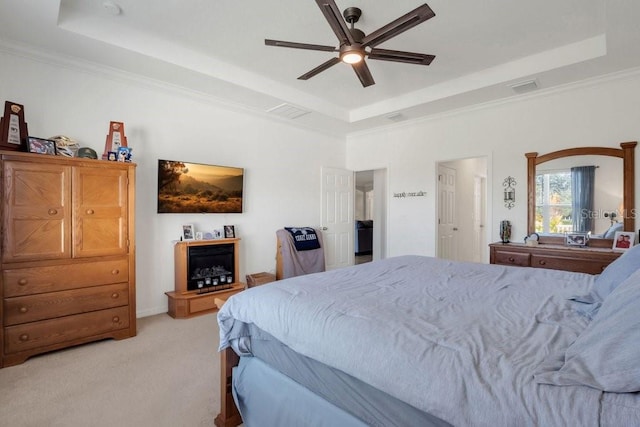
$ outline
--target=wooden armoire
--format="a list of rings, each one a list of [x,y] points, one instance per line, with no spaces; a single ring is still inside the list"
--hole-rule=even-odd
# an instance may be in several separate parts
[[[33,355],[105,338],[123,339],[136,335],[135,283],[135,251],[134,214],[135,164],[129,163],[5,151],[0,151],[1,183],[1,216],[2,238],[0,258],[1,273],[0,286],[0,368],[21,363]]]

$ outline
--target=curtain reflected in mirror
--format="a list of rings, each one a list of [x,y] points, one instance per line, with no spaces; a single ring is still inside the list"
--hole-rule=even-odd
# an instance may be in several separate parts
[[[594,210],[595,168],[595,166],[582,166],[580,167],[571,167],[572,204],[573,232],[577,232],[590,233],[594,232],[594,218],[596,213]]]

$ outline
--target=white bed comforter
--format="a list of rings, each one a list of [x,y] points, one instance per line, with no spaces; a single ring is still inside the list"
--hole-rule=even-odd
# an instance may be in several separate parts
[[[562,387],[536,384],[532,374],[548,355],[563,351],[586,326],[586,320],[573,313],[565,299],[572,295],[586,293],[593,284],[594,276],[551,270],[453,262],[428,257],[403,256],[344,269],[298,277],[247,290],[229,299],[218,314],[220,329],[220,350],[230,345],[230,341],[248,334],[246,324],[253,323],[297,352],[350,374],[418,408],[457,426],[594,426],[608,423],[600,418],[602,392],[583,386]]]

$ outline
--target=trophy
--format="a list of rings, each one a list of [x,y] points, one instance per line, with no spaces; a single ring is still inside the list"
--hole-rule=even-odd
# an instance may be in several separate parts
[[[7,150],[22,151],[26,151],[26,139],[28,135],[27,125],[24,118],[24,107],[20,105],[6,100],[5,104],[4,115],[0,120],[0,149]]]
[[[105,160],[109,159],[110,155],[109,153],[116,153],[110,156],[117,156],[120,150],[120,147],[127,147],[127,139],[124,132],[124,125],[122,122],[118,122],[110,121],[109,132],[107,136],[105,146],[105,150],[102,155],[102,159]]]

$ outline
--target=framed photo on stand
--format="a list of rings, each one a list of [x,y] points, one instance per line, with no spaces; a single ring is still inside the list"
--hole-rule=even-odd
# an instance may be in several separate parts
[[[118,149],[117,160],[117,161],[122,162],[131,162],[131,149],[128,147],[121,147]]]
[[[182,226],[182,240],[187,241],[193,240],[195,239],[195,235],[194,228],[193,224],[187,224]]]
[[[28,152],[33,153],[53,155],[56,155],[56,144],[54,140],[40,138],[28,136],[27,139],[27,148]]]
[[[635,232],[619,231],[615,233],[613,241],[613,250],[620,251],[626,251],[635,244]]]
[[[567,233],[565,243],[566,241],[566,245],[571,246],[586,246],[588,242],[588,237],[586,234],[582,233]]]
[[[232,225],[225,225],[224,228],[224,237],[227,238],[235,238],[235,227]]]

